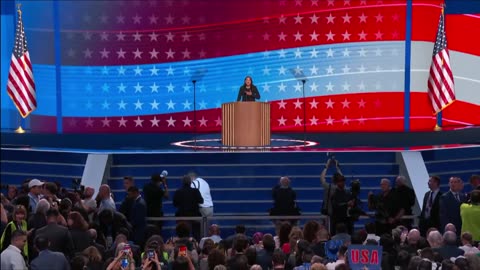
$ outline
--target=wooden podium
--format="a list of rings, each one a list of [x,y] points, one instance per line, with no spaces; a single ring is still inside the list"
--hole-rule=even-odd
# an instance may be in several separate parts
[[[271,134],[270,133],[270,103],[262,102],[233,102],[222,104],[222,144],[228,146],[263,146],[270,145]]]

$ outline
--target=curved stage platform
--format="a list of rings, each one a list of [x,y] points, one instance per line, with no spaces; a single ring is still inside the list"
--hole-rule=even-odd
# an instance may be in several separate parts
[[[229,147],[221,145],[221,134],[199,134],[173,133],[151,134],[35,134],[29,133],[19,134],[8,132],[2,132],[1,142],[2,148],[16,148],[20,147],[70,149],[109,150],[122,151],[165,151],[169,152],[202,151],[217,151],[221,152],[228,151],[324,151],[387,150],[391,151],[400,150],[417,150],[439,148],[450,146],[458,147],[464,145],[480,145],[480,128],[463,129],[443,131],[417,132],[406,133],[402,132],[382,133],[314,133],[272,134],[272,145],[265,147]]]

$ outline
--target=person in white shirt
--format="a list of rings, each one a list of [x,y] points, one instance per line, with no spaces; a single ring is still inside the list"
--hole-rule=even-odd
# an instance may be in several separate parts
[[[364,246],[366,244],[368,240],[374,240],[378,243],[380,243],[380,237],[376,235],[376,228],[375,223],[371,222],[365,225],[365,229],[367,233],[367,236],[364,242],[363,241]]]
[[[26,244],[27,240],[27,233],[21,230],[17,230],[12,233],[11,240],[11,244],[1,254],[1,270],[28,270],[26,265],[25,260],[21,252]]]
[[[472,234],[468,232],[464,232],[463,234],[462,232],[461,238],[462,246],[458,247],[461,249],[465,251],[465,255],[470,254],[479,254],[480,252],[480,251],[477,247],[473,246],[473,236]]]
[[[29,181],[28,185],[29,191],[28,195],[29,199],[29,208],[31,209],[31,213],[35,213],[36,208],[38,203],[41,198],[42,192],[42,188],[44,184],[44,183],[37,179],[33,179]]]
[[[111,209],[112,211],[116,211],[116,208],[115,203],[112,197],[111,196],[111,191],[109,186],[105,184],[104,184],[100,186],[98,195],[97,196],[97,200],[100,200],[100,204],[98,210],[99,214],[102,210],[107,209]]]
[[[202,217],[206,217],[213,216],[213,201],[210,192],[210,188],[208,182],[203,179],[197,176],[197,174],[192,172],[193,173],[189,173],[189,177],[190,176],[192,180],[191,187],[199,190],[200,193],[203,199],[203,203],[199,205],[199,209],[202,216]]]
[[[215,244],[218,244],[222,239],[220,235],[220,229],[218,225],[214,224],[212,224],[209,228],[209,236],[201,239],[199,245],[200,249],[203,249],[204,244],[207,239],[211,239]]]
[[[335,270],[336,266],[338,265],[345,264],[346,262],[346,253],[348,248],[345,246],[341,246],[337,254],[337,260],[336,262],[328,263],[326,266],[328,270]]]

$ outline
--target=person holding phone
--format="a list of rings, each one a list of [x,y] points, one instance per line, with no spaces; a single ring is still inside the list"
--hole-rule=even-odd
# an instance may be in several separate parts
[[[117,255],[113,261],[109,264],[106,270],[135,270],[135,262],[133,258],[133,254],[131,249],[129,245],[124,243],[120,243],[117,247],[116,252],[117,250]]]
[[[158,256],[154,249],[150,249],[144,254],[143,259],[143,261],[141,267],[142,270],[161,270],[161,264],[158,258]]]
[[[244,84],[240,87],[237,98],[237,101],[255,101],[256,99],[260,99],[260,95],[258,90],[256,86],[253,84],[253,80],[250,76],[246,76],[244,80]]]

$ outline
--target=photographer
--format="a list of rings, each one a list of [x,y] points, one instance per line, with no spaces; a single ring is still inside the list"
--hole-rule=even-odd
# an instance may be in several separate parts
[[[323,203],[321,211],[323,215],[327,215],[333,219],[332,215],[333,211],[332,198],[337,190],[337,183],[343,181],[343,189],[344,187],[345,179],[341,171],[339,165],[339,161],[335,160],[334,156],[330,156],[320,176],[321,184],[324,189]],[[326,179],[326,175],[328,168],[332,165],[332,161],[335,164],[337,172],[332,176],[332,183],[327,183]],[[330,232],[333,234],[335,231],[335,227],[334,222],[330,221]]]
[[[153,174],[151,177],[151,182],[146,184],[143,189],[144,196],[147,206],[147,217],[163,217],[162,202],[163,198],[168,199],[169,197],[167,182],[166,178],[168,174],[168,171],[163,171],[162,174]],[[160,221],[155,222],[161,231],[162,227],[162,222]]]

